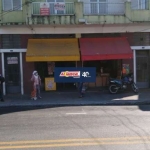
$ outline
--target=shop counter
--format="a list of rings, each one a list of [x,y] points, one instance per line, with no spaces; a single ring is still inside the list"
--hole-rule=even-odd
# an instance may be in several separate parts
[[[54,78],[52,77],[48,77],[46,78],[45,79],[45,91],[52,91],[56,90],[56,83],[54,82]]]

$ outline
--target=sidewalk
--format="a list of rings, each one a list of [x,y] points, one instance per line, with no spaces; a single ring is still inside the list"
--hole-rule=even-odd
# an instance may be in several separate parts
[[[42,99],[32,100],[30,98],[28,94],[28,96],[26,95],[23,96],[19,95],[11,95],[5,96],[5,102],[0,102],[0,107],[5,107],[28,106],[77,106],[86,105],[84,106],[93,105],[135,105],[150,104],[150,89],[141,89],[139,93],[140,94],[136,94],[131,91],[127,92],[124,92],[116,94],[113,95],[108,93],[108,91],[87,91],[84,98],[78,98],[78,93],[76,92],[44,92],[40,95],[42,95]]]

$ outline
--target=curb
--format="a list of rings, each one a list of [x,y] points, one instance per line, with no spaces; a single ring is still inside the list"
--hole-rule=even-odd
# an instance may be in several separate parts
[[[133,105],[144,105],[148,104],[149,106],[150,102],[149,100],[147,101],[143,101],[135,102],[131,101],[121,102],[111,102],[95,103],[80,103],[74,104],[64,103],[60,104],[62,103],[56,104],[45,104],[47,103],[43,104],[16,104],[12,105],[14,104],[6,105],[0,105],[0,108],[3,108],[12,107],[10,108],[15,107],[57,107],[72,106],[113,106],[113,105],[115,106],[120,105],[118,106]]]

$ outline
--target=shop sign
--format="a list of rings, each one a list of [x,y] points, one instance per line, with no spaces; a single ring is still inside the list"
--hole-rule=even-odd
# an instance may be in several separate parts
[[[7,64],[18,64],[18,57],[7,57]]]
[[[70,82],[96,82],[96,68],[94,67],[82,67],[84,68],[78,67],[80,68],[72,67],[67,68],[65,67],[55,67],[55,73],[54,78],[55,76],[55,82],[67,82],[65,83]]]
[[[55,3],[54,5],[54,9],[57,10],[65,10],[65,3]]]
[[[40,3],[40,15],[49,15],[50,14],[49,11],[50,13],[49,8],[49,3],[43,2],[44,3]]]

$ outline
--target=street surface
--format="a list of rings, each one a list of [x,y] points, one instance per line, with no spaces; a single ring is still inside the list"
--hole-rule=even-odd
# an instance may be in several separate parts
[[[48,107],[50,108],[42,107],[6,108],[0,108],[0,150],[25,150],[90,150],[150,150],[150,105],[146,106],[87,106],[65,107]]]

